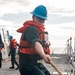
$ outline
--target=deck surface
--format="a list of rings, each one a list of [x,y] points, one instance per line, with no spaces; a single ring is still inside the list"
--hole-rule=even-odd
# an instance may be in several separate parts
[[[69,75],[72,68],[71,64],[68,64],[67,61],[67,55],[55,54],[51,54],[51,57],[54,63],[54,65],[55,63],[57,67],[62,71],[64,75]],[[0,70],[0,75],[20,75],[19,71],[14,69],[9,69],[11,61],[10,63],[10,60],[5,60],[7,61],[3,61],[2,64],[2,68]],[[49,64],[46,64],[43,60],[41,61],[45,66],[45,68],[46,66],[48,70],[49,70],[52,75],[59,75],[57,71]]]

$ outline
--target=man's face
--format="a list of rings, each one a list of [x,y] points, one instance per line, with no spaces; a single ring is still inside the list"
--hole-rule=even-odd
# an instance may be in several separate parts
[[[44,24],[45,22],[45,20],[38,17],[34,16],[34,21],[40,24]]]

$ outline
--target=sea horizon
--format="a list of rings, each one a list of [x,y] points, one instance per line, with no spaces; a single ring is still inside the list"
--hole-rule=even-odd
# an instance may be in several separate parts
[[[61,47],[60,46],[58,47],[54,46],[56,47],[50,47],[50,54],[67,54],[67,46]]]

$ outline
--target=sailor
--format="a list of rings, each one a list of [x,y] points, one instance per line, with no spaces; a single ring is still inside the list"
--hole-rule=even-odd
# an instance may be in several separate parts
[[[15,39],[12,38],[14,37],[10,35],[9,38],[10,41],[9,46],[10,50],[8,56],[12,55],[11,56],[11,67],[8,68],[12,69],[16,68],[14,66],[15,63],[17,67],[16,70],[19,69],[19,65],[15,58],[16,54],[16,50],[17,46],[16,43],[17,43]]]
[[[50,43],[47,43],[45,39],[46,39],[45,36],[46,33],[48,36],[48,32],[45,32],[45,29],[44,24],[46,19],[47,21],[47,10],[45,6],[41,5],[37,6],[31,13],[33,15],[32,18],[34,20],[29,20],[23,23],[23,27],[20,28],[16,31],[22,33],[22,35],[20,39],[19,52],[19,65],[20,63],[19,70],[21,75],[51,75],[50,73],[42,63],[38,63],[38,60],[44,59],[45,62],[48,63],[51,61],[50,54],[50,47],[49,49]]]

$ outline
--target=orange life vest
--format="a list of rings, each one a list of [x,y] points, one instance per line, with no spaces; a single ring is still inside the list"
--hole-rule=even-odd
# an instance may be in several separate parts
[[[22,25],[24,26],[20,28],[16,31],[22,33],[24,32],[22,31],[24,31],[30,26],[35,26],[38,32],[40,40],[44,42],[45,35],[44,37],[45,30],[44,25],[41,25],[33,21],[27,21]],[[19,48],[20,53],[29,54],[37,54],[36,50],[34,48],[30,47],[30,45],[27,41],[23,41],[20,37],[20,46],[23,46]],[[45,53],[50,54],[50,48],[49,47],[45,47],[43,44],[43,46]]]
[[[15,39],[11,39],[9,44],[9,48],[16,48],[17,47],[16,43],[17,43]]]

